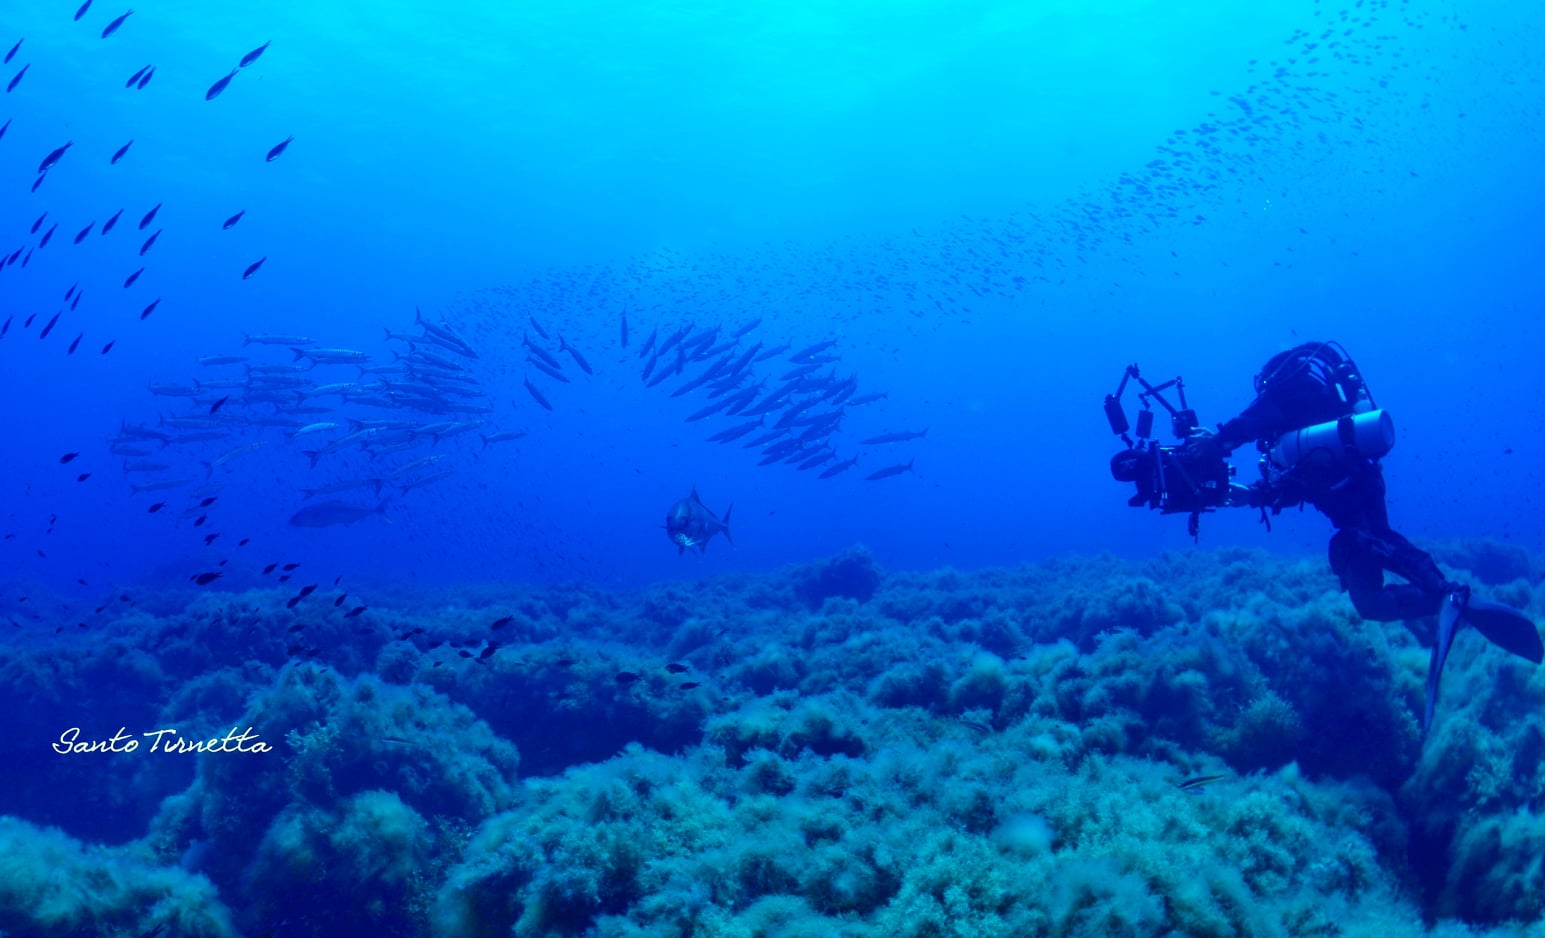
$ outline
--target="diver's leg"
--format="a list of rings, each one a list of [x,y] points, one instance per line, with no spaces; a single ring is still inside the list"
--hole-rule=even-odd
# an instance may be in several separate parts
[[[1389,565],[1388,556],[1394,548],[1376,536],[1356,528],[1344,528],[1333,537],[1330,544],[1330,563],[1360,616],[1374,621],[1416,620],[1437,614],[1445,594],[1440,591],[1430,591],[1414,583],[1386,584],[1384,580],[1385,568],[1405,575],[1401,570]],[[1440,572],[1432,562],[1432,571],[1437,573],[1439,582],[1443,582]],[[1432,637],[1418,634],[1426,645]]]
[[[1429,553],[1417,547],[1402,535],[1392,529],[1386,528],[1382,530],[1375,529],[1373,536],[1379,541],[1385,569],[1399,575],[1422,590],[1440,597],[1459,589],[1460,585],[1448,579]]]
[[[1446,612],[1451,604],[1465,623],[1473,626],[1494,645],[1539,664],[1545,656],[1545,647],[1533,622],[1523,612],[1501,604],[1470,598],[1469,588],[1446,579],[1430,555],[1411,544],[1407,539],[1392,530],[1379,533],[1378,538],[1390,546],[1390,555],[1384,562],[1385,568],[1404,577],[1426,593],[1437,596],[1439,609]],[[1418,600],[1411,601],[1414,609]]]

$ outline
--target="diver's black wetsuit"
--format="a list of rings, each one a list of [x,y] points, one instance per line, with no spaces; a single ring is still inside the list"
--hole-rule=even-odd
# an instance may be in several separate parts
[[[1326,515],[1338,529],[1330,543],[1330,564],[1361,617],[1373,620],[1402,620],[1431,651],[1421,727],[1424,737],[1433,720],[1443,666],[1461,621],[1471,625],[1493,643],[1536,664],[1545,662],[1545,645],[1533,623],[1520,611],[1497,603],[1472,599],[1468,587],[1449,581],[1432,558],[1389,526],[1380,457],[1388,448],[1387,430],[1354,363],[1336,343],[1306,343],[1273,357],[1256,377],[1257,396],[1239,416],[1221,425],[1216,435],[1193,429],[1185,444],[1191,465],[1210,465],[1252,439],[1267,456],[1262,480],[1230,492],[1229,504],[1247,504],[1274,512],[1308,502]],[[1373,425],[1380,436],[1359,441],[1358,419],[1365,429]],[[1385,584],[1385,571],[1403,576],[1407,583]]]
[[[1346,457],[1333,460],[1303,463],[1279,479],[1254,483],[1251,504],[1263,504],[1275,511],[1306,501],[1326,515],[1338,530],[1329,544],[1330,564],[1361,617],[1382,622],[1435,616],[1447,595],[1460,587],[1446,578],[1432,557],[1389,526],[1382,468],[1376,459]],[[1351,362],[1337,346],[1318,342],[1301,345],[1271,358],[1256,379],[1257,397],[1238,417],[1224,423],[1214,437],[1201,439],[1200,445],[1217,447],[1225,454],[1251,440],[1274,442],[1284,433],[1344,417],[1373,404]],[[1385,570],[1406,578],[1407,583],[1385,584]]]

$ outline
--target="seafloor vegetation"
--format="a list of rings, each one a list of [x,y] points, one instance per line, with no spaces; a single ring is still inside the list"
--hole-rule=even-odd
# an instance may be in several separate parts
[[[6,780],[0,795],[0,932],[22,935],[230,935],[996,936],[1545,935],[1545,673],[1462,632],[1448,666],[1436,728],[1423,747],[1416,725],[1428,655],[1406,627],[1359,621],[1320,561],[1228,550],[1138,561],[1063,559],[1012,570],[888,574],[861,550],[775,575],[725,577],[620,595],[582,586],[375,590],[366,612],[273,590],[126,592],[108,621],[82,629],[14,619],[0,661]],[[1437,556],[1487,595],[1545,617],[1541,564],[1521,551],[1485,541],[1442,547]],[[272,752],[149,752],[58,754],[50,747],[71,726],[87,741],[170,728],[194,740],[250,729]],[[1220,776],[1188,790],[1179,781]]]

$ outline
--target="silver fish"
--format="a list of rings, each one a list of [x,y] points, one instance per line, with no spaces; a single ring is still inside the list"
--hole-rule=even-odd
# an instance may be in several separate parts
[[[678,547],[678,553],[683,553],[688,547],[695,547],[701,552],[706,552],[706,544],[714,535],[722,532],[730,543],[734,543],[728,526],[733,505],[727,509],[723,520],[719,518],[701,502],[694,486],[688,497],[679,500],[669,509],[664,527],[668,536]]]

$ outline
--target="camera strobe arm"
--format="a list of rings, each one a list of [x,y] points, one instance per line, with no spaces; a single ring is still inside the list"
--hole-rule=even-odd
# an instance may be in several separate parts
[[[1130,427],[1120,401],[1130,379],[1135,380],[1143,389],[1139,396],[1144,408],[1138,413],[1137,439],[1149,439],[1152,435],[1153,412],[1148,405],[1150,400],[1156,401],[1170,414],[1172,431],[1176,437],[1183,440],[1188,438],[1198,425],[1195,411],[1189,408],[1186,398],[1183,378],[1178,376],[1158,385],[1153,385],[1141,376],[1138,365],[1134,363],[1125,369],[1115,392],[1106,396],[1104,406],[1107,418],[1113,432],[1121,437],[1129,447],[1134,444],[1128,433]],[[1174,387],[1180,407],[1173,406],[1163,393]]]

